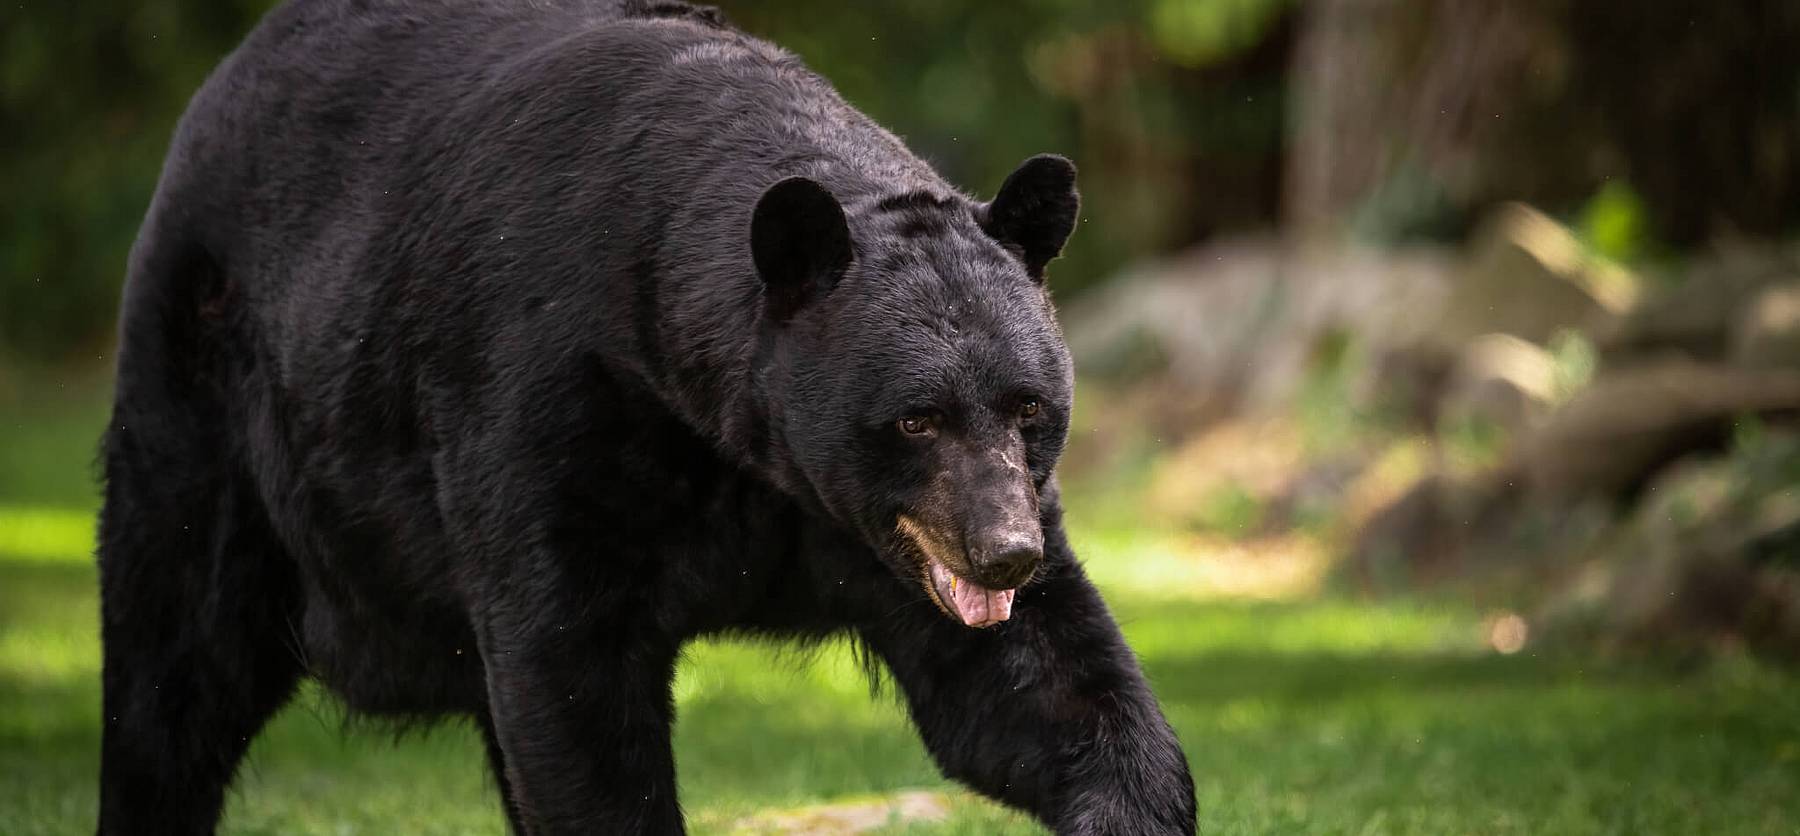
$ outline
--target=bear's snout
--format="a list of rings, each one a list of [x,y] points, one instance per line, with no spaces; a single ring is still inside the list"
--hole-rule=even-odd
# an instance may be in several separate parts
[[[976,534],[967,540],[967,556],[977,580],[984,585],[998,589],[1011,589],[1022,585],[1035,571],[1042,559],[1042,534],[1038,526],[1007,525]]]

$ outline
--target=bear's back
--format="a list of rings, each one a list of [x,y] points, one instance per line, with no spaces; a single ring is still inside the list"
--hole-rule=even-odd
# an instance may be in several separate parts
[[[749,213],[762,189],[782,176],[802,173],[829,185],[848,208],[919,188],[947,191],[935,174],[791,55],[681,4],[488,0],[466,3],[295,0],[273,12],[209,80],[184,117],[158,199],[172,204],[228,275],[241,369],[267,383],[251,387],[298,396],[284,406],[297,447],[318,442],[371,415],[445,428],[499,376],[561,358],[592,355],[623,377],[656,380],[660,363],[713,350],[705,342],[747,328],[762,290],[748,254]],[[661,329],[671,319],[709,322],[707,329]]]
[[[273,10],[216,70],[193,99],[177,130],[164,183],[178,187],[190,182],[201,203],[223,210],[215,229],[242,223],[277,228],[284,249],[318,231],[311,226],[320,208],[337,217],[376,203],[398,185],[414,186],[419,172],[443,165],[462,146],[477,146],[484,135],[501,132],[493,120],[523,103],[614,93],[650,79],[649,70],[691,42],[743,43],[751,39],[717,24],[704,10],[683,4],[582,0],[486,0],[453,4],[384,0],[292,0]],[[224,250],[243,239],[223,235],[211,249]]]
[[[202,244],[227,270],[265,345],[306,353],[411,319],[440,320],[458,299],[489,298],[470,284],[505,280],[520,294],[545,294],[544,282],[567,282],[569,269],[643,259],[624,250],[661,237],[658,225],[698,226],[681,211],[714,218],[722,205],[750,207],[755,172],[780,156],[824,159],[834,133],[880,132],[788,53],[721,24],[703,9],[676,3],[625,3],[602,0],[485,0],[469,3],[295,0],[273,11],[209,79],[184,116],[165,171],[163,199],[183,205]],[[307,358],[287,358],[277,368],[312,368]],[[710,205],[675,205],[702,193]]]

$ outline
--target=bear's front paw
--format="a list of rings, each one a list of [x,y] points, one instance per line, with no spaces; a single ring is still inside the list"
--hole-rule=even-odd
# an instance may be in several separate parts
[[[1192,795],[1189,791],[1184,799],[1171,797],[1160,803],[1147,803],[1140,792],[1130,797],[1117,797],[1105,800],[1087,799],[1088,803],[1079,806],[1057,823],[1054,829],[1061,836],[1192,836],[1196,831],[1197,815]]]
[[[1185,759],[1170,729],[1161,724],[1113,739],[1123,745],[1092,750],[1067,777],[1065,801],[1055,823],[1055,831],[1066,836],[1189,836],[1197,830],[1197,808],[1193,782]]]

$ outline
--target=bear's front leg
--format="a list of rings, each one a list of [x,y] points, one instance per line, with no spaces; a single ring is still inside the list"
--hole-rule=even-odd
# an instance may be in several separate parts
[[[518,818],[528,834],[678,834],[683,832],[671,744],[672,713],[671,688],[676,652],[656,641],[631,641],[629,629],[597,629],[541,611],[490,621],[482,632],[482,653],[486,666],[491,715]]]
[[[946,774],[987,795],[1030,812],[1062,834],[1194,834],[1197,825],[1194,788],[1185,757],[1110,614],[1073,557],[1058,522],[1045,526],[1045,562],[1036,579],[1018,592],[1010,620],[987,629],[971,629],[926,606],[897,606],[897,612],[858,628],[865,641],[885,660],[907,699],[912,716],[926,744]]]

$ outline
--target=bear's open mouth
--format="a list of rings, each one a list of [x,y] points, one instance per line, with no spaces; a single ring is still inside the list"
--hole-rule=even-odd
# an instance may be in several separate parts
[[[955,574],[939,560],[928,558],[926,587],[935,603],[948,614],[961,620],[965,625],[976,628],[985,628],[1009,619],[1016,589],[993,590]]]
[[[897,520],[897,529],[923,559],[925,570],[921,582],[929,598],[947,615],[973,628],[988,627],[1006,620],[1010,617],[1016,589],[992,590],[953,571],[944,558],[959,555],[960,547],[908,514],[900,514]]]

